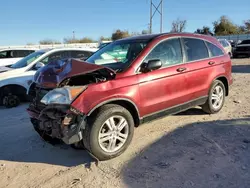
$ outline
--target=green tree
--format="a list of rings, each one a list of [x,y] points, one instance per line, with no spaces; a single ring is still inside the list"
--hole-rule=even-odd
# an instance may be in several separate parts
[[[224,35],[239,34],[239,30],[238,26],[233,23],[229,18],[225,16],[221,16],[219,20],[214,22],[213,21],[214,31],[215,35]]]
[[[93,43],[94,42],[91,38],[85,37],[80,39],[79,38],[78,43]]]
[[[100,41],[111,41],[111,39],[112,38],[108,37],[101,36],[100,39]]]
[[[112,39],[114,41],[120,39],[125,38],[130,36],[129,32],[125,30],[126,31],[123,31],[119,29],[118,29],[113,33],[112,34],[111,40]]]
[[[246,28],[246,33],[250,33],[250,19],[245,21],[244,20],[245,30]]]
[[[212,31],[211,31],[210,27],[206,26],[205,27],[204,25],[202,29],[197,29],[195,32],[195,33],[207,35],[213,35]]]
[[[45,39],[38,42],[40,43],[38,44],[42,45],[55,44],[61,44],[61,42],[56,40],[50,39]]]

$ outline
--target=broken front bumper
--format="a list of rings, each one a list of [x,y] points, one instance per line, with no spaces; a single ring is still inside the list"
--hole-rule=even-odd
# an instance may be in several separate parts
[[[30,105],[30,106],[27,110],[31,118],[31,120],[35,130],[39,133],[40,136],[46,134],[46,136],[50,136],[52,138],[56,138],[61,139],[64,143],[69,144],[73,144],[78,142],[82,140],[82,130],[85,129],[86,121],[86,116],[72,112],[72,111],[69,106],[59,105],[51,105],[47,106],[42,110],[40,111],[33,107],[35,106]]]

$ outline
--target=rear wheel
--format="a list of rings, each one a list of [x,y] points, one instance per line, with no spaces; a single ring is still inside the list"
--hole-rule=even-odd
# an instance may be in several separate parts
[[[127,148],[132,140],[134,129],[134,122],[132,116],[128,110],[121,106],[112,104],[108,104],[100,108],[94,117],[90,117],[88,124],[85,129],[83,138],[85,147],[96,157],[100,160],[105,160],[113,158],[118,156],[124,152]]]
[[[202,106],[203,111],[210,114],[214,114],[219,112],[222,108],[224,104],[225,100],[225,94],[226,92],[224,84],[220,81],[219,80],[215,80],[212,85],[210,89],[208,98],[205,104],[203,105]]]

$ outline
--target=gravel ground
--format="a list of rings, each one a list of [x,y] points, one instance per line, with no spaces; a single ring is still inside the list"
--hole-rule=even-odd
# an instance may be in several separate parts
[[[135,130],[134,138],[131,145],[126,152],[119,157],[109,161],[96,163],[85,150],[75,150],[65,145],[52,146],[42,141],[33,129],[29,121],[28,115],[25,111],[27,104],[11,109],[0,108],[1,125],[0,136],[0,187],[54,187],[126,187],[136,188],[141,187],[182,187],[221,188],[225,187],[246,188],[250,185],[250,74],[250,59],[238,59],[233,61],[233,71],[234,83],[222,111],[215,115],[206,115],[198,108],[194,108],[180,114],[163,118],[141,126]]]

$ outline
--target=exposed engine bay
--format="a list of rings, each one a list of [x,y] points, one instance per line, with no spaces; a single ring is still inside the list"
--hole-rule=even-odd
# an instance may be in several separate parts
[[[59,87],[68,86],[82,86],[94,83],[97,83],[107,81],[109,78],[110,80],[109,75],[104,75],[105,72],[102,74],[99,69],[98,71],[97,71],[83,75],[76,76],[69,78],[66,79],[62,81],[59,85]]]
[[[69,128],[71,129],[82,121],[82,115],[79,113],[70,111],[70,105],[50,105],[48,106],[42,103],[41,104],[41,99],[50,91],[55,88],[43,88],[35,83],[33,83],[30,88],[29,93],[33,99],[32,103],[30,103],[29,110],[36,113],[37,117],[31,119],[32,123],[39,134],[45,139],[46,135],[52,138],[56,138],[61,139],[66,135]],[[66,86],[87,86],[87,85],[106,81],[112,78],[106,71],[98,70],[93,72],[82,75],[72,76],[74,77],[67,78],[57,85],[59,89]]]

